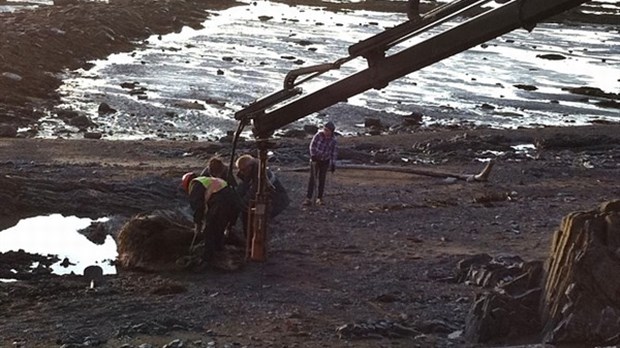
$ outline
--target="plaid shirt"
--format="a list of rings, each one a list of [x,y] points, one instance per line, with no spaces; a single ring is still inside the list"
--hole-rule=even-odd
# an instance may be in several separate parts
[[[330,138],[326,137],[324,132],[321,130],[315,134],[311,142],[309,147],[310,153],[311,158],[322,161],[330,161],[331,163],[335,163],[337,156],[337,152],[336,147],[337,143],[334,135]]]

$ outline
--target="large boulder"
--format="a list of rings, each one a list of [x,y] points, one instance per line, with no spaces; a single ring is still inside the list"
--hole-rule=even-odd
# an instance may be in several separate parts
[[[120,268],[154,271],[163,271],[184,269],[187,264],[176,261],[191,254],[190,247],[194,236],[192,223],[181,214],[172,212],[155,212],[147,214],[139,214],[133,217],[122,227],[117,239],[118,257],[117,261]]]

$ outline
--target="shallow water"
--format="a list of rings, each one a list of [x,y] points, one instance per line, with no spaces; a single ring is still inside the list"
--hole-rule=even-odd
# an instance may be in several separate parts
[[[104,274],[116,274],[116,267],[109,263],[117,257],[116,244],[112,237],[108,235],[103,245],[94,244],[78,231],[89,226],[93,220],[86,218],[80,218],[73,216],[64,216],[57,214],[47,216],[40,216],[24,219],[19,222],[13,227],[0,231],[0,252],[17,251],[21,249],[28,253],[46,255],[57,255],[60,261],[51,266],[53,274],[82,274],[85,267],[96,264],[102,268]],[[73,264],[66,267],[61,265],[65,257]]]
[[[122,139],[168,136],[187,139],[215,138],[236,127],[233,114],[250,103],[280,89],[285,75],[292,69],[334,61],[347,55],[348,46],[406,20],[403,14],[358,11],[334,13],[311,7],[285,5],[262,1],[251,5],[221,11],[204,23],[205,28],[200,30],[186,28],[180,33],[150,38],[144,47],[134,52],[111,55],[107,60],[97,61],[93,69],[71,72],[60,89],[65,107],[83,111],[92,117],[106,137]],[[293,128],[308,123],[320,124],[326,117],[334,120],[342,133],[356,133],[366,117],[380,118],[385,124],[398,124],[401,116],[422,111],[425,123],[471,123],[496,127],[587,124],[595,120],[620,121],[619,109],[596,107],[594,99],[568,93],[561,88],[589,86],[611,93],[620,93],[620,36],[617,28],[598,26],[575,27],[541,23],[532,33],[518,30],[394,81],[384,90],[371,90],[296,122]],[[306,93],[367,67],[365,59],[355,59],[334,72],[303,85]],[[146,91],[142,100],[119,85],[126,82],[138,82]],[[66,126],[57,120],[49,118],[43,136],[54,136]],[[97,108],[102,101],[120,111],[110,115],[97,115]],[[535,57],[547,53],[561,54],[568,59],[553,61]],[[517,84],[536,86],[538,90],[528,91],[516,88]],[[427,33],[405,44],[423,40]]]

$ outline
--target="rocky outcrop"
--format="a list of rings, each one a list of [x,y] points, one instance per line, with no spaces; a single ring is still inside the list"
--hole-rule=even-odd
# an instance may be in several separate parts
[[[515,274],[516,267],[500,267],[488,256],[477,256],[459,263],[460,280],[487,287],[495,286],[494,290],[482,294],[477,297],[467,319],[465,338],[473,342],[487,342],[527,336],[534,337],[545,343],[585,346],[614,345],[620,343],[620,281],[616,276],[620,270],[620,199],[602,204],[598,209],[585,212],[574,212],[564,218],[560,228],[555,234],[549,258],[546,263],[546,273],[543,278],[533,263],[523,268],[520,275]],[[498,281],[503,277],[511,280],[507,282]]]
[[[620,280],[617,275],[620,271],[620,201],[613,201],[602,204],[599,209],[587,212],[578,212],[570,214],[564,218],[561,229],[556,232],[547,266],[548,272],[545,284],[541,311],[544,324],[543,335],[545,341],[555,343],[579,343],[597,345],[619,344],[620,338]]]

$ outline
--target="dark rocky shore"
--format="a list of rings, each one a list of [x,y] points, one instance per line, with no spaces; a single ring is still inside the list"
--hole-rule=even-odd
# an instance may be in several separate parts
[[[36,120],[42,116],[42,111],[52,107],[60,100],[55,89],[61,84],[60,73],[67,69],[88,68],[88,61],[103,58],[113,53],[131,50],[152,35],[161,35],[181,30],[185,25],[197,29],[209,15],[208,10],[218,10],[237,5],[232,0],[197,1],[153,1],[113,0],[108,3],[83,1],[61,1],[61,5],[43,6],[37,9],[0,13],[0,123],[17,127],[32,126],[36,135]]]

